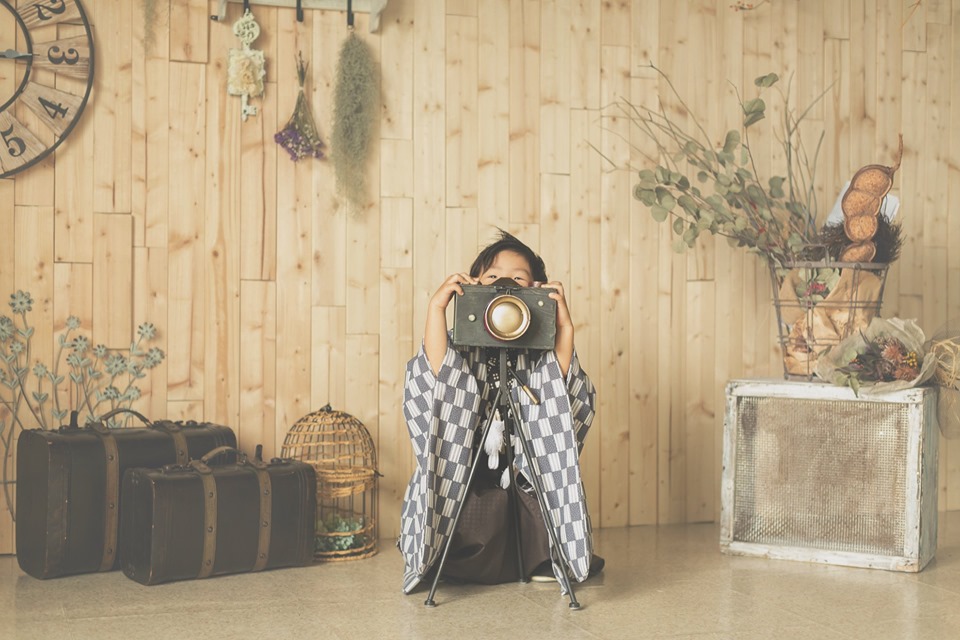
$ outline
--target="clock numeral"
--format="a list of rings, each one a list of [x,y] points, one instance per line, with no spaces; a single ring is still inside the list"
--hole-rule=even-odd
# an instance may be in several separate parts
[[[57,135],[62,135],[69,125],[71,121],[82,109],[83,101],[82,97],[48,86],[33,82],[28,82],[21,95],[23,105],[36,115],[39,120]],[[0,120],[0,126],[6,126],[6,122]]]
[[[49,114],[51,118],[55,118],[59,116],[65,118],[67,115],[69,110],[60,103],[54,103],[42,97],[38,97],[38,101],[43,107],[45,111]]]
[[[48,51],[47,57],[50,62],[55,65],[65,64],[70,65],[75,65],[80,59],[80,54],[76,49],[70,48],[64,53],[58,46],[52,46]]]
[[[45,21],[52,19],[56,15],[63,14],[67,8],[64,0],[49,0],[44,4],[37,3],[36,7],[38,20]],[[45,13],[46,11],[50,13]]]
[[[18,157],[23,154],[26,149],[26,145],[23,139],[12,135],[14,128],[15,127],[11,124],[9,128],[5,130],[0,130],[0,135],[7,146],[7,150],[12,157]]]

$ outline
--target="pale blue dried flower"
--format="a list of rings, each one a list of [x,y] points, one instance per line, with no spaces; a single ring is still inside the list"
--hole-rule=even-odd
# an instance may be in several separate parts
[[[82,366],[82,357],[77,353],[71,353],[66,358],[68,365],[75,368]]]
[[[67,328],[73,330],[78,329],[81,325],[80,319],[76,316],[70,315],[67,320],[66,323]]]
[[[105,357],[107,353],[107,348],[103,344],[98,344],[93,348],[93,352],[94,356],[101,359]]]
[[[152,323],[146,322],[138,325],[138,335],[143,339],[148,341],[153,339],[156,335],[156,326]]]
[[[144,365],[147,369],[151,369],[157,366],[161,363],[165,356],[164,352],[160,348],[152,347],[147,353],[144,359]]]
[[[126,358],[117,352],[109,355],[104,363],[104,367],[108,374],[112,376],[119,375],[125,371],[127,366]]]
[[[138,400],[141,396],[141,392],[139,388],[134,386],[128,389],[125,394],[128,400],[133,401]]]
[[[19,354],[23,352],[26,346],[21,342],[14,340],[10,346],[10,350],[15,354]]]
[[[33,369],[33,373],[36,377],[41,378],[45,377],[47,375],[48,371],[47,367],[43,363],[37,362]]]
[[[116,400],[120,398],[120,394],[119,389],[112,385],[106,387],[103,392],[103,397],[110,400]]]
[[[82,354],[89,350],[90,346],[90,342],[88,337],[83,335],[78,335],[72,342],[72,348],[75,354]]]
[[[34,301],[29,293],[19,290],[10,296],[11,299],[9,304],[14,312],[22,314],[32,311],[32,305]]]

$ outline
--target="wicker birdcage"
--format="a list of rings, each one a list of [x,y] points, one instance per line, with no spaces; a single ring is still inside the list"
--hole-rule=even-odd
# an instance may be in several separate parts
[[[375,448],[370,434],[361,422],[349,414],[333,409],[328,405],[299,419],[288,431],[281,449],[281,456],[305,462],[313,466],[317,476],[317,526],[314,558],[323,561],[340,561],[371,557],[377,553],[377,506],[378,474]]]

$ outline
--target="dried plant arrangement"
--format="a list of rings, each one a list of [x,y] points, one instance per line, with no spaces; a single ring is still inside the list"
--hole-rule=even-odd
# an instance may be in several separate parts
[[[799,111],[792,106],[789,85],[783,90],[774,72],[755,78],[756,96],[748,99],[736,93],[742,117],[738,127],[727,131],[718,147],[662,70],[650,65],[660,75],[685,114],[682,120],[663,107],[653,109],[620,102],[619,112],[657,146],[657,158],[648,158],[655,167],[639,170],[633,196],[647,206],[656,222],[670,221],[674,234],[673,249],[679,253],[694,247],[701,233],[723,236],[732,244],[762,256],[770,268],[780,340],[784,355],[784,375],[813,378],[818,355],[879,316],[888,264],[898,258],[902,242],[900,225],[881,212],[901,159],[892,166],[866,165],[856,173],[841,199],[843,220],[818,227],[817,162],[824,139],[822,130],[815,142],[800,135],[802,122],[828,89]],[[785,166],[779,176],[757,158],[750,140],[755,126],[766,118],[765,92],[777,91],[782,102],[781,115],[772,132],[780,146]]]
[[[816,371],[818,377],[833,384],[850,386],[858,396],[863,385],[869,385],[870,393],[883,393],[918,386],[934,376],[937,366],[936,355],[926,349],[924,333],[913,320],[873,318],[867,327],[858,331],[827,351],[819,360]]]
[[[275,134],[274,139],[278,144],[286,150],[294,162],[306,157],[321,159],[325,157],[323,152],[324,144],[320,136],[308,101],[304,90],[307,73],[308,65],[303,59],[302,53],[298,52],[297,73],[299,88],[294,111],[291,117],[283,129]]]
[[[336,74],[330,158],[334,168],[338,191],[355,211],[362,209],[367,198],[366,165],[370,150],[377,118],[379,89],[377,67],[370,48],[361,38],[351,31],[340,51]]]

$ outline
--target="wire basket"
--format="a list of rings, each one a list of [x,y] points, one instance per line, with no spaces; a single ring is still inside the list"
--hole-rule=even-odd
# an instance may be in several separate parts
[[[785,379],[813,381],[819,356],[855,331],[866,327],[872,318],[879,316],[889,264],[883,263],[855,263],[821,260],[788,262],[780,266],[770,263],[771,279]]]
[[[308,414],[296,422],[286,434],[280,456],[302,461],[314,467],[317,477],[317,522],[314,558],[323,561],[336,561],[366,558],[377,554],[377,503],[378,477],[376,453],[370,433],[359,420],[349,414],[332,409],[329,404],[318,411]]]

